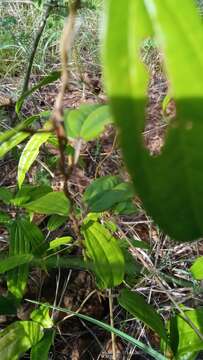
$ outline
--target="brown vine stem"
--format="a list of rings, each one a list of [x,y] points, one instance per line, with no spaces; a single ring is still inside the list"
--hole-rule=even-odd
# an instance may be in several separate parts
[[[61,86],[58,93],[56,97],[53,111],[52,116],[53,127],[58,140],[60,156],[60,169],[64,179],[64,185],[63,189],[66,196],[70,201],[72,197],[69,191],[68,182],[69,178],[75,168],[73,163],[68,166],[66,159],[65,152],[65,147],[67,143],[67,136],[65,133],[63,123],[63,117],[64,113],[63,108],[63,101],[64,95],[68,87],[69,81],[68,57],[72,44],[74,35],[74,31],[76,19],[77,10],[80,5],[80,0],[69,0],[69,15],[67,20],[65,23],[63,31],[61,38],[60,46],[61,62]],[[74,230],[77,236],[79,234],[79,228],[76,220],[73,214],[71,214],[70,217],[73,223]]]

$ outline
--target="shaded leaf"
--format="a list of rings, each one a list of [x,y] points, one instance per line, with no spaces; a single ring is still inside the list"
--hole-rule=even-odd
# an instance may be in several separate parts
[[[49,351],[53,341],[55,335],[55,331],[53,330],[46,330],[44,335],[41,341],[37,343],[32,347],[31,352],[31,360],[48,360],[49,356]]]
[[[151,305],[146,302],[144,296],[142,296],[134,292],[132,292],[126,289],[123,289],[119,296],[118,300],[120,305],[131,314],[137,318],[142,321],[153,330],[162,338],[167,341],[167,336],[163,320],[161,317],[155,310]]]
[[[7,213],[0,211],[0,224],[5,224],[5,225],[10,223],[11,219],[12,220],[11,218]]]
[[[47,226],[47,227],[49,231],[53,231],[57,229],[63,225],[67,220],[67,217],[61,216],[56,214],[55,216],[55,214],[51,216],[48,221]]]
[[[53,214],[57,214],[63,216],[67,216],[70,210],[70,202],[66,197],[63,192],[52,192],[43,196],[36,200],[29,203],[23,205],[26,209],[32,212],[35,212],[49,215]]]
[[[17,100],[15,108],[17,114],[19,114],[19,113],[26,98],[34,92],[39,89],[59,79],[61,75],[61,72],[59,71],[53,71],[53,72],[43,78],[38,84],[34,85],[31,89],[26,92]]]
[[[14,205],[16,206],[20,206],[23,204],[29,202],[27,201],[32,201],[37,199],[51,192],[52,192],[52,188],[50,186],[46,185],[35,186],[27,184],[25,185],[23,185],[20,190],[19,189],[15,196],[10,202]]]
[[[0,187],[0,201],[2,201],[7,204],[9,203],[13,196],[12,192],[7,188],[5,187]]]
[[[110,99],[114,118],[120,129],[122,146],[125,159],[136,189],[147,211],[165,232],[178,241],[186,241],[196,239],[203,235],[203,224],[202,220],[203,206],[203,173],[201,165],[203,161],[202,145],[203,81],[203,55],[199,44],[203,42],[203,31],[201,19],[198,14],[193,1],[188,1],[181,11],[177,11],[174,1],[169,0],[163,1],[158,0],[150,1],[137,1],[131,0],[127,2],[110,0],[106,1],[107,19],[105,33],[104,56],[105,78],[108,95]],[[172,95],[176,103],[177,116],[169,126],[164,146],[160,155],[152,157],[144,146],[143,135],[146,110],[148,75],[146,70],[140,59],[140,46],[145,38],[152,37],[153,33],[152,28],[165,56],[167,73],[169,80]],[[118,32],[121,17],[122,19],[122,31]]]
[[[17,311],[15,304],[7,295],[7,297],[1,296],[0,297],[0,315],[15,315]]]
[[[22,255],[17,255],[9,256],[9,257],[4,259],[0,261],[0,272],[1,274],[6,272],[19,266],[22,265],[26,264],[32,261],[33,257],[33,255],[31,254],[20,254]]]

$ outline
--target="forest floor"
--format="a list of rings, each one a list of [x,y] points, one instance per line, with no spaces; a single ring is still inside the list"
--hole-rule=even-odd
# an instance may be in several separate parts
[[[179,244],[174,242],[161,232],[144,210],[140,200],[136,196],[135,201],[137,208],[136,214],[121,216],[108,216],[115,223],[117,228],[116,233],[118,237],[122,234],[129,238],[145,241],[149,244],[149,250],[136,248],[132,248],[132,253],[138,263],[145,267],[155,267],[164,283],[164,289],[160,286],[154,274],[145,274],[141,278],[135,277],[132,282],[132,288],[146,297],[147,301],[153,304],[164,318],[168,319],[175,307],[170,300],[171,295],[177,304],[183,304],[187,306],[203,305],[202,297],[195,291],[195,284],[191,287],[193,281],[188,270],[197,255],[203,255],[203,241],[199,241],[192,244]],[[82,313],[104,321],[109,322],[108,293],[99,294],[96,290],[94,280],[88,272],[60,268],[52,271],[48,274],[39,270],[33,270],[30,276],[27,292],[25,297],[67,307],[75,311],[79,309]],[[81,151],[81,166],[77,168],[70,178],[71,190],[76,200],[80,204],[84,190],[96,177],[107,175],[118,175],[128,180],[128,174],[124,165],[117,137],[117,130],[112,126],[107,128],[99,140],[85,143]],[[111,338],[109,334],[95,326],[90,326],[86,323],[73,317],[64,321],[61,313],[61,325],[58,330],[54,345],[51,351],[51,359],[63,360],[68,359],[112,359]],[[168,124],[175,115],[175,105],[172,99],[165,110],[161,107],[169,85],[162,70],[160,56],[155,49],[150,47],[145,53],[145,62],[149,70],[150,78],[148,95],[149,99],[147,114],[147,123],[143,134],[146,145],[152,155],[158,154],[161,150]],[[100,66],[96,56],[86,49],[80,38],[79,51],[82,47],[82,56],[79,52],[79,70],[77,61],[72,61],[70,86],[64,98],[64,108],[76,108],[83,103],[104,103],[108,101],[103,89]],[[57,150],[43,148],[38,159],[34,164],[26,179],[30,183],[50,184],[54,189],[61,189],[63,180],[58,167],[51,165],[51,158],[58,156]],[[22,81],[21,73],[24,65],[22,61],[20,67],[10,70],[8,63],[4,65],[6,70],[0,80],[0,105],[2,110],[4,104],[5,111],[1,118],[1,131],[12,126],[12,115],[8,123],[10,107],[8,99],[17,97]],[[139,321],[131,318],[115,302],[113,312],[115,327],[119,328],[136,338],[155,348],[159,348],[159,339]],[[51,108],[52,110],[59,82],[39,90],[28,98],[23,108],[23,113],[25,117]],[[0,162],[1,175],[0,180],[0,186],[12,187],[16,186],[16,178],[19,155],[22,146],[12,153]],[[148,355],[143,354],[136,348],[129,344],[117,339],[116,343],[117,359],[151,359]],[[98,38],[97,27],[91,23],[96,10],[89,10],[87,24],[89,36],[88,44],[93,39]],[[28,319],[31,308],[25,300],[17,314],[18,319]],[[54,237],[69,234],[69,223],[50,235]],[[0,247],[4,248],[8,238],[6,230],[2,227],[0,231]],[[0,328],[6,327],[11,318],[0,316]],[[30,84],[36,83],[42,75],[33,73]],[[43,216],[38,216],[35,221],[43,228],[45,224]],[[0,293],[6,292],[3,281],[0,285]],[[10,4],[10,16],[14,16],[14,9]],[[45,63],[42,70],[42,74],[47,72]],[[57,60],[51,68],[58,68]],[[48,47],[54,47],[56,39]],[[80,35],[85,31],[82,27]],[[15,22],[11,26],[17,26]],[[112,296],[116,296],[117,290]]]

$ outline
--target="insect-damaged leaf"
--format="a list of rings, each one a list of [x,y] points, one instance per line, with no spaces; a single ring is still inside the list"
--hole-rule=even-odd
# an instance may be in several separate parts
[[[203,42],[203,24],[192,1],[185,2],[181,11],[177,11],[175,0],[127,1],[117,0],[119,1],[108,0],[106,3],[107,19],[105,32],[104,53],[105,80],[114,118],[121,130],[121,142],[125,158],[137,192],[141,198],[146,209],[163,230],[176,240],[183,241],[195,239],[203,235],[203,224],[202,220],[203,206],[203,154],[202,150],[203,128],[202,116],[203,112],[203,54],[199,45]],[[164,146],[160,155],[152,157],[145,148],[142,133],[144,129],[147,86],[148,80],[147,72],[140,59],[140,49],[143,39],[153,36],[153,32],[165,55],[167,73],[170,81],[172,93],[176,103],[177,116],[169,126]],[[117,31],[122,20],[122,31]]]
[[[110,288],[119,285],[123,281],[125,268],[125,263],[123,255],[118,242],[104,226],[97,222],[90,221],[89,221],[83,225],[83,230],[82,230],[85,240],[85,244],[87,251],[88,256],[93,260],[94,264],[94,270],[96,274],[97,278],[98,286],[101,288]]]

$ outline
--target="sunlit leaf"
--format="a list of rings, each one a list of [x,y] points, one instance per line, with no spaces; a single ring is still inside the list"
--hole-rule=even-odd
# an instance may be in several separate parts
[[[192,273],[192,274],[196,280],[202,280],[203,278],[203,256],[199,257],[195,260],[195,261],[193,265],[191,266],[190,270]]]
[[[52,328],[53,326],[53,321],[50,316],[50,309],[45,305],[41,305],[40,307],[32,311],[30,318],[34,321],[38,323],[44,328]]]
[[[98,137],[104,130],[106,125],[110,124],[112,122],[112,118],[110,112],[109,106],[105,105],[107,106],[101,106],[97,109],[90,113],[91,114],[87,117],[82,125],[80,135],[85,141],[89,141],[94,139]]]
[[[123,281],[125,268],[125,263],[123,255],[118,242],[104,226],[97,222],[92,222],[91,220],[84,224],[82,232],[85,238],[85,244],[87,251],[88,256],[93,260],[94,264],[94,270],[97,276],[98,286],[102,288],[110,288],[120,284]]]
[[[66,237],[57,238],[51,241],[49,245],[49,249],[52,250],[61,246],[62,245],[66,245],[73,241],[72,237],[68,236],[64,236]]]
[[[31,321],[17,321],[8,326],[4,330],[0,332],[0,346],[1,360],[17,360],[28,350],[42,339],[43,335],[42,327],[38,324]]]
[[[28,137],[29,137],[30,134],[25,132],[20,132],[18,133],[7,140],[0,145],[0,158],[3,157],[6,153],[19,144]]]
[[[81,136],[81,132],[82,126],[84,122],[90,113],[91,113],[99,106],[96,104],[88,104],[86,105],[81,105],[79,109],[72,110],[68,112],[65,116],[64,123],[65,125],[66,135],[71,138],[80,138]]]
[[[21,155],[18,166],[18,176],[17,174],[19,188],[21,188],[23,182],[26,174],[37,157],[38,156],[41,145],[47,141],[50,135],[49,131],[48,133],[41,133],[33,135],[29,140],[26,145],[21,154]],[[43,128],[46,130],[46,127]]]
[[[43,196],[36,200],[29,203],[24,204],[23,207],[32,212],[35,212],[49,215],[53,214],[57,214],[61,216],[67,216],[69,212],[70,208],[70,202],[66,197],[63,192],[51,192],[44,196]]]

